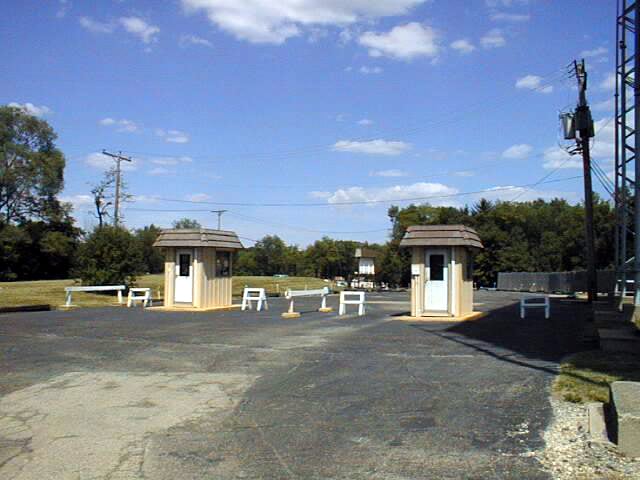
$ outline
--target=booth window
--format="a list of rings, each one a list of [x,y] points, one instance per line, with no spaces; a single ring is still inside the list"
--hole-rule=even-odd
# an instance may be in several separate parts
[[[186,277],[190,276],[190,271],[191,255],[187,254],[180,254],[179,257],[179,276]]]
[[[465,280],[470,281],[471,281],[473,277],[474,265],[474,257],[471,255],[469,255],[468,258],[466,265],[466,276]]]
[[[444,280],[444,255],[438,255],[431,255],[429,260],[430,264],[430,280],[435,281],[439,281]]]
[[[229,277],[231,273],[231,253],[218,251],[216,254],[216,277]]]

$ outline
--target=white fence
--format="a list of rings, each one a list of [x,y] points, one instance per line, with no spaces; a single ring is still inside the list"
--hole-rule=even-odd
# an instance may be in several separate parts
[[[325,312],[330,310],[326,305],[326,298],[329,294],[329,288],[325,287],[321,289],[307,290],[294,290],[288,289],[285,294],[285,298],[289,300],[289,307],[287,312],[282,315],[287,316],[299,316],[299,313],[295,312],[294,307],[294,299],[297,297],[302,297],[321,296],[321,305],[319,311],[323,311]]]
[[[123,301],[122,294],[126,287],[123,285],[112,285],[110,286],[77,286],[65,287],[66,297],[65,306],[68,307],[74,306],[72,304],[72,292],[89,292],[112,291],[117,291],[117,299],[119,304],[122,305]]]
[[[247,309],[252,310],[252,302],[256,302],[256,309],[259,313],[262,309],[264,305],[265,310],[268,310],[268,304],[266,292],[264,288],[249,288],[244,288],[241,309],[243,311]]]
[[[339,315],[344,315],[346,312],[346,305],[358,305],[358,315],[361,316],[365,314],[365,292],[361,291],[341,291],[340,294]]]
[[[152,306],[151,288],[130,288],[128,294],[127,307],[131,307],[135,305],[136,302],[142,302],[144,308],[145,307]]]
[[[544,308],[545,317],[547,320],[550,316],[550,302],[549,297],[543,296],[536,296],[534,297],[522,298],[520,302],[520,313],[521,319],[524,319],[526,314],[526,309],[537,308]]]

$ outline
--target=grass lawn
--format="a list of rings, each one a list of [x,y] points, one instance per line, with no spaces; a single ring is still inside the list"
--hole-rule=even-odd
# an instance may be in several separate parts
[[[594,401],[609,402],[609,384],[614,381],[626,380],[631,381],[640,381],[640,355],[620,353],[615,354],[595,350],[576,353],[566,358],[562,362],[560,375],[556,379],[553,386],[554,392],[565,400],[578,403]]]
[[[65,303],[65,294],[64,287],[79,284],[72,280],[46,280],[44,281],[5,282],[0,282],[0,307],[42,304],[48,304],[55,308]],[[283,293],[287,288],[298,289],[308,288],[313,289],[333,285],[320,279],[307,277],[293,277],[281,278],[253,276],[249,277],[233,277],[233,296],[241,296],[244,285],[256,288],[266,288],[268,294]],[[73,292],[73,303],[83,307],[89,307],[110,305],[114,303],[116,299],[115,291],[107,294],[79,293]],[[154,298],[161,298],[163,294],[164,274],[146,275],[137,278],[136,287],[150,287]]]

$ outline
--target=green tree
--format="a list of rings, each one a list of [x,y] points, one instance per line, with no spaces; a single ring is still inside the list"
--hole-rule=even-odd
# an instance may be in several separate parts
[[[15,223],[33,218],[47,219],[60,214],[61,206],[56,197],[64,186],[63,176],[65,161],[63,153],[55,147],[56,134],[47,122],[30,115],[18,108],[0,106],[0,224]]]
[[[197,220],[193,219],[186,218],[182,218],[171,223],[174,229],[196,229],[201,228],[201,224]]]
[[[94,229],[78,249],[76,274],[85,285],[133,284],[137,275],[141,274],[144,269],[143,258],[140,244],[130,232],[122,227],[106,226]]]
[[[162,229],[152,224],[135,231],[135,236],[139,244],[145,272],[153,274],[164,272],[164,257],[158,248],[152,247]]]

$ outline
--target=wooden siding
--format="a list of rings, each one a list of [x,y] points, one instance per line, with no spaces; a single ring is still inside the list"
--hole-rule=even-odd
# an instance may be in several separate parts
[[[217,249],[209,248],[194,248],[192,261],[193,281],[192,304],[183,306],[191,306],[204,309],[208,308],[230,306],[232,305],[232,277],[216,278],[215,271],[215,257]],[[174,299],[175,294],[176,248],[165,248],[165,285],[164,289],[165,301],[164,305],[168,307],[176,306]],[[231,264],[231,276],[233,266]]]
[[[175,271],[176,252],[174,248],[166,248],[165,253],[165,268],[164,266],[165,273],[164,296],[164,306],[173,306],[174,304]]]
[[[473,279],[467,277],[467,263],[471,258],[468,249],[464,247],[451,247],[449,258],[448,273],[449,277],[448,300],[448,311],[449,315],[461,316],[473,312]],[[425,301],[425,287],[426,277],[425,258],[427,247],[412,247],[412,265],[418,268],[419,275],[411,277],[411,316],[417,317],[431,315],[424,310]],[[455,260],[455,267],[452,268],[452,259]]]

